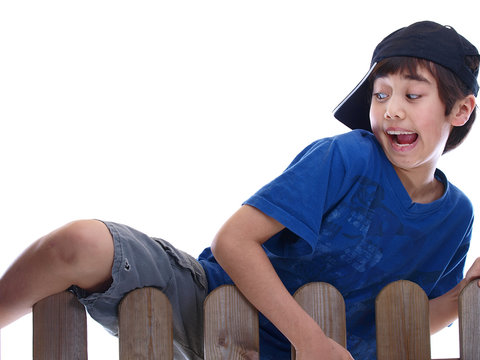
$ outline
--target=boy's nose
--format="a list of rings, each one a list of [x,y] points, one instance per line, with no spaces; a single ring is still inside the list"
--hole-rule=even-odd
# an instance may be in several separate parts
[[[386,120],[403,119],[405,116],[405,112],[402,105],[402,101],[393,95],[389,100],[386,106],[384,117]]]

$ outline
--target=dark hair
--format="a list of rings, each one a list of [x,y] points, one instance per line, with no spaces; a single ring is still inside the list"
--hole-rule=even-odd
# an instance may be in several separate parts
[[[473,93],[452,71],[440,65],[427,60],[413,57],[390,57],[379,62],[370,76],[370,86],[373,87],[374,80],[385,75],[406,72],[412,75],[417,75],[418,66],[427,70],[436,78],[438,90],[440,100],[445,106],[445,116],[450,114],[456,102]],[[476,118],[476,106],[467,122],[462,126],[455,126],[450,133],[443,153],[445,153],[457,147],[465,138],[469,132]],[[472,69],[478,69],[479,63],[478,57],[470,56],[466,58],[466,64]]]

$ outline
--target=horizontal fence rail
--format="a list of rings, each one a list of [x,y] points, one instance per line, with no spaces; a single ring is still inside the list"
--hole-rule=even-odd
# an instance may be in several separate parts
[[[402,280],[387,285],[378,295],[376,300],[377,360],[431,360],[430,343],[428,298],[419,286],[411,282]],[[252,360],[259,359],[259,332],[257,311],[233,285],[226,285],[218,288],[208,295],[204,305],[205,317],[204,345],[205,359]],[[119,307],[119,359],[173,359],[172,309],[167,297],[158,289],[145,288],[135,290],[125,296]],[[64,292],[46,298],[35,305],[33,311],[33,360],[59,359],[87,359],[87,330],[85,310],[70,292]],[[327,335],[340,344],[346,347],[345,303],[341,294],[329,284],[319,282],[304,285],[293,295],[299,304],[315,319]],[[460,358],[447,360],[480,360],[480,288],[473,281],[462,291],[459,301],[459,326]],[[292,359],[295,359],[295,352],[292,348]]]

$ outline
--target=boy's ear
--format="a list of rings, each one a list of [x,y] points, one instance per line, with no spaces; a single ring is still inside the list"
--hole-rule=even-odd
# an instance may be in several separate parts
[[[475,96],[472,94],[458,101],[457,102],[452,110],[451,125],[456,126],[462,126],[469,120],[470,116],[474,109],[476,105],[476,101]]]

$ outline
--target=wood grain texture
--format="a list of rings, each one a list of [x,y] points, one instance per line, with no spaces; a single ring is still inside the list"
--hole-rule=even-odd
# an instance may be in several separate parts
[[[341,345],[346,347],[346,330],[345,305],[343,297],[337,289],[331,285],[323,282],[315,282],[304,285],[295,292],[294,297],[302,307],[320,326],[327,336],[331,338]],[[292,359],[296,359],[293,347],[292,348]]]
[[[225,285],[216,289],[209,294],[204,304],[205,326],[204,342],[205,360],[234,360],[247,359],[251,360],[259,358],[259,338],[258,315],[257,311],[245,298],[236,287],[229,285]]]
[[[377,360],[431,360],[430,343],[429,318],[429,304],[427,296],[421,288],[413,282],[402,280],[390,284],[383,288],[377,297],[376,302]]]
[[[479,280],[475,280],[468,284],[463,290],[459,298],[459,321],[460,343],[460,356],[461,360],[476,360],[480,359],[480,289],[477,284]]]
[[[53,359],[58,360],[82,360],[87,359],[87,326],[85,310],[72,293],[68,292],[64,292],[45,298],[33,306],[33,360],[49,360]]]
[[[419,286],[411,282],[402,280],[388,285],[381,291],[376,300],[377,360],[430,360],[430,342],[428,308],[428,298]],[[125,296],[119,307],[119,330],[120,360],[133,359],[173,359],[172,309],[167,297],[156,288],[144,288],[135,290]],[[234,286],[228,285],[216,289],[207,298],[204,305],[205,319],[205,359],[252,360],[259,358],[259,332],[257,311]],[[71,292],[62,292],[38,302],[33,308],[33,360],[60,359],[87,359],[87,322],[84,308]],[[318,282],[304,285],[293,295],[299,304],[314,318],[327,335],[342,345],[346,347],[345,303],[342,296],[332,285]],[[461,293],[459,303],[460,358],[443,360],[480,360],[480,289],[474,280]],[[292,348],[292,360],[296,356]]]
[[[119,360],[144,359],[154,360],[157,359],[173,359],[173,340],[172,311],[170,303],[167,297],[158,289],[147,287],[148,288],[137,289],[131,292],[124,297],[119,306]]]

